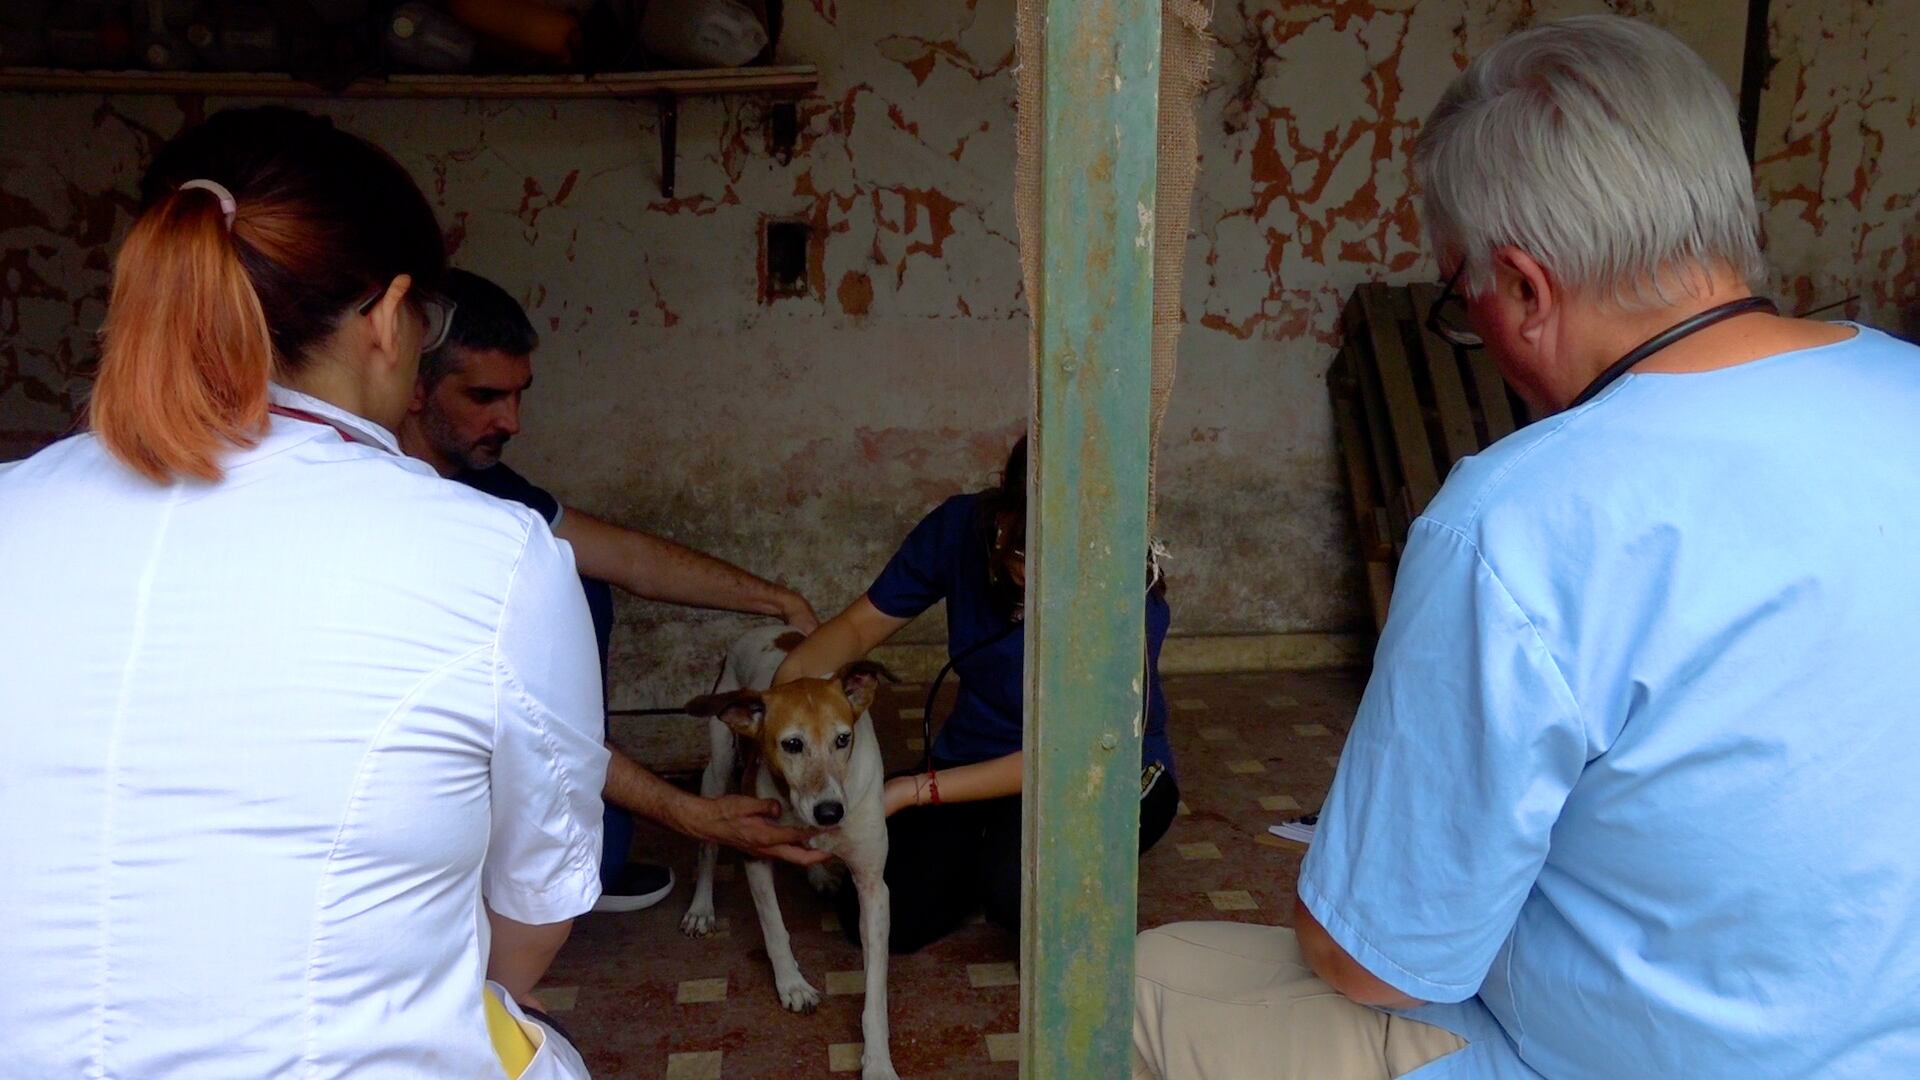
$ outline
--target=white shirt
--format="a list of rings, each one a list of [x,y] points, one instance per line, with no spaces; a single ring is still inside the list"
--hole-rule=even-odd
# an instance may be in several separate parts
[[[330,422],[275,417],[259,446],[227,455],[222,482],[154,485],[119,465],[90,434],[63,441],[0,474],[0,1032],[0,1078],[497,1077],[480,999],[486,957],[481,896],[500,914],[529,924],[564,921],[595,901],[605,754],[596,648],[570,551],[536,515],[447,481],[399,452],[391,433],[318,400],[276,388],[274,400]]]

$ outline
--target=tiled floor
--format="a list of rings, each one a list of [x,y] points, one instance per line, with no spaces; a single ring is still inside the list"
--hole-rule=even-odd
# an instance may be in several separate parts
[[[682,881],[673,896],[648,912],[584,917],[539,994],[574,1035],[597,1077],[742,1080],[858,1074],[863,977],[859,951],[840,936],[838,921],[797,870],[776,874],[785,920],[803,972],[825,995],[814,1015],[788,1014],[777,1001],[752,905],[735,856],[724,855],[715,890],[721,929],[703,941],[683,938],[677,927],[690,893],[695,851],[690,841],[643,828],[634,852],[672,865]],[[1293,886],[1304,847],[1266,834],[1266,825],[1320,805],[1363,683],[1354,671],[1177,678],[1168,680],[1183,810],[1166,838],[1143,860],[1139,909],[1142,927],[1188,918],[1289,923]],[[918,955],[892,958],[889,982],[894,1063],[908,1080],[1017,1076],[1019,995],[1016,940],[978,920]],[[874,709],[889,767],[907,768],[918,759],[920,687],[895,687]]]

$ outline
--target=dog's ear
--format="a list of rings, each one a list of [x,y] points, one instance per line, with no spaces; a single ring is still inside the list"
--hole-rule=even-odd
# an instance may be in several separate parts
[[[876,695],[880,681],[897,682],[897,678],[882,664],[869,660],[861,660],[848,663],[834,676],[853,708],[856,715],[865,712],[871,705]]]
[[[704,695],[689,702],[684,710],[691,715],[717,718],[738,734],[747,738],[757,738],[765,712],[764,700],[758,691],[743,689],[720,694]]]

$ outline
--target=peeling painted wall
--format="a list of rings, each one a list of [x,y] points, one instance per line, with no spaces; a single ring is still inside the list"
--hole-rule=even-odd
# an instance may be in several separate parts
[[[1777,294],[1801,311],[1858,296],[1844,314],[1920,338],[1920,99],[1920,7],[1910,2],[1832,4],[1821,0],[1774,0],[1770,9],[1770,48],[1777,60],[1762,100],[1756,150],[1756,176],[1769,255],[1776,272]]]
[[[697,98],[681,105],[678,199],[661,199],[655,112],[649,103],[355,102],[323,106],[344,125],[393,149],[435,201],[459,263],[499,279],[526,302],[544,338],[523,434],[508,459],[578,507],[690,543],[796,585],[827,614],[858,594],[914,519],[949,492],[985,484],[1023,421],[1026,331],[1011,207],[1013,116],[1012,0],[891,6],[815,0],[788,5],[783,54],[821,67],[821,90],[801,103],[799,146],[785,165],[769,154],[765,101]],[[1323,380],[1343,298],[1357,281],[1429,278],[1405,164],[1418,121],[1465,58],[1521,24],[1606,5],[1548,0],[1327,0],[1321,3],[1221,3],[1215,83],[1198,105],[1203,160],[1189,252],[1181,377],[1164,434],[1162,531],[1171,544],[1176,633],[1342,630],[1363,624]],[[1769,92],[1760,177],[1771,249],[1792,297],[1869,292],[1869,316],[1884,317],[1913,294],[1914,84],[1892,61],[1910,52],[1914,31],[1864,6],[1776,0],[1775,50],[1786,57]],[[66,429],[85,390],[91,335],[104,313],[110,252],[129,222],[133,183],[147,154],[188,117],[177,99],[17,96],[0,101],[0,458],[18,456]],[[616,705],[675,703],[712,679],[718,647],[744,621],[624,602],[616,646]],[[1736,82],[1745,2],[1641,0],[1615,6],[1671,25]],[[762,220],[803,219],[815,229],[806,297],[760,303]]]

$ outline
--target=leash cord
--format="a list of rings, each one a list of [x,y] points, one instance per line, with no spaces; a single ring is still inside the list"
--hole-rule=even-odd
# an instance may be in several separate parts
[[[950,658],[941,669],[929,687],[922,712],[923,740],[923,770],[931,774],[933,770],[931,759],[932,745],[932,722],[935,699],[946,678],[956,665],[1000,641],[1022,627],[1023,622],[1016,620],[1000,631]]]
[[[995,644],[1023,626],[1023,619],[1015,619],[1008,626],[992,636],[977,643],[947,661],[931,684],[925,698],[922,713],[923,741],[923,770],[932,776],[932,723],[935,699],[945,679],[958,663]],[[1165,544],[1157,539],[1149,543],[1148,574],[1148,593],[1165,578],[1165,573],[1160,560],[1170,557]],[[1148,697],[1142,704],[1143,714],[1151,709],[1151,693],[1154,682],[1152,677],[1150,650],[1143,648],[1142,665],[1143,676],[1142,685]]]

